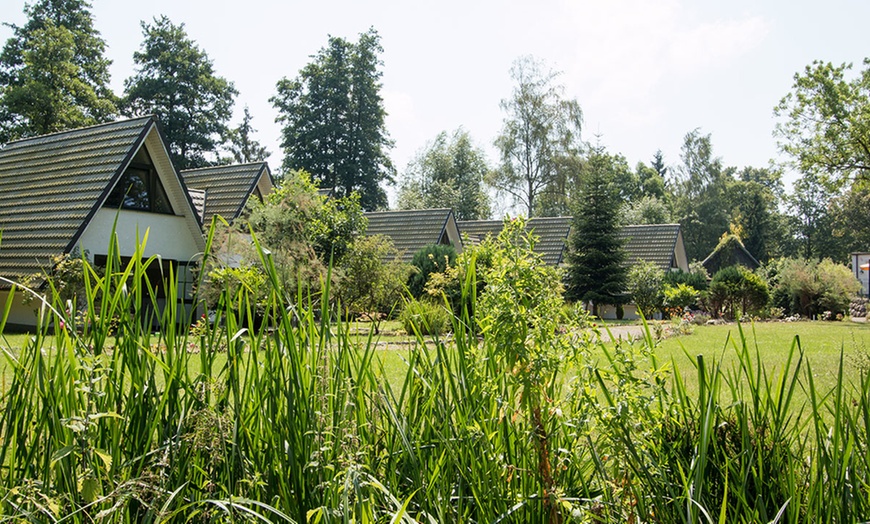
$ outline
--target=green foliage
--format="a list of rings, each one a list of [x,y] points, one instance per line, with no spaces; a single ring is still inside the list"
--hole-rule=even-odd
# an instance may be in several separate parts
[[[338,196],[348,196],[355,191],[360,193],[362,208],[368,211],[387,207],[387,196],[380,183],[392,181],[394,169],[387,153],[393,144],[385,128],[385,109],[380,92],[382,71],[380,37],[374,29],[361,34],[356,44],[337,37],[330,37],[327,46],[321,49],[293,80],[284,78],[278,82],[276,95],[270,99],[279,113],[276,120],[283,125],[281,146],[285,155],[283,165],[285,170],[305,169],[317,179],[322,187],[334,188]]]
[[[870,207],[870,183],[855,183],[852,187],[833,198],[828,208],[831,226],[831,237],[836,240],[837,249],[821,254],[839,261],[846,261],[850,253],[863,252],[870,243],[870,220],[867,220],[867,211]]]
[[[481,148],[474,145],[468,132],[460,128],[449,135],[443,131],[410,162],[401,182],[398,197],[398,209],[452,208],[457,220],[476,220],[489,218],[490,214],[489,198],[483,186],[484,179],[489,171],[485,154]]]
[[[665,284],[662,290],[664,301],[664,305],[670,308],[675,308],[681,311],[693,306],[697,303],[700,294],[698,290],[693,287],[683,283],[679,283],[674,286]]]
[[[420,298],[424,293],[430,274],[435,273],[444,273],[451,267],[455,265],[457,255],[455,249],[452,245],[430,244],[414,254],[411,264],[416,270],[410,277],[408,281],[408,287],[409,291],[414,298]]]
[[[634,200],[627,202],[622,207],[620,222],[625,225],[662,224],[670,222],[670,211],[664,202],[655,196],[643,196]]]
[[[775,109],[775,114],[782,119],[776,126],[779,148],[792,158],[792,164],[799,172],[819,176],[827,183],[841,184],[856,178],[867,180],[870,169],[870,151],[867,146],[867,138],[870,133],[870,59],[864,59],[864,69],[851,79],[847,76],[853,65],[845,64],[837,66],[819,61],[815,61],[804,69],[803,74],[795,74],[792,89],[780,102]]]
[[[318,197],[319,202],[313,215],[309,216],[305,226],[307,238],[311,241],[315,253],[324,265],[329,265],[330,261],[335,265],[342,265],[344,258],[352,247],[353,243],[365,233],[367,226],[367,220],[362,211],[359,194],[355,193],[346,197],[338,198]]]
[[[388,314],[400,303],[405,294],[405,287],[408,277],[412,272],[411,266],[401,261],[398,253],[387,237],[362,235],[356,238],[350,245],[340,267],[342,274],[339,284],[339,294],[343,307],[356,314],[369,313]],[[379,318],[376,314],[371,318]]]
[[[264,161],[270,154],[265,147],[253,138],[254,133],[258,131],[253,128],[251,123],[253,118],[250,113],[248,106],[245,106],[242,122],[235,128],[228,131],[228,150],[231,155],[231,159],[226,159],[225,163],[247,163]]]
[[[515,85],[511,97],[502,101],[500,105],[506,115],[503,128],[495,142],[501,157],[499,166],[493,173],[490,182],[497,190],[511,195],[515,203],[523,207],[528,217],[540,215],[538,199],[546,192],[564,196],[576,169],[571,159],[579,157],[582,146],[580,139],[582,112],[576,100],[564,99],[564,87],[555,83],[558,73],[547,70],[544,63],[530,56],[515,60],[510,73]]]
[[[654,263],[641,261],[630,268],[627,277],[627,290],[631,297],[633,303],[646,319],[652,319],[662,305],[662,287],[664,279],[664,271]]]
[[[331,317],[325,300],[288,299],[270,258],[262,250],[266,314],[277,320],[273,326],[239,327],[258,307],[243,287],[221,293],[213,323],[201,320],[190,330],[177,330],[177,319],[195,320],[168,300],[163,311],[149,299],[143,276],[152,262],[138,251],[125,266],[111,244],[105,275],[84,271],[86,312],[95,320],[87,330],[46,329],[50,321],[69,320],[57,296],[50,295],[43,324],[17,348],[1,347],[7,376],[0,399],[0,512],[6,520],[41,522],[450,522],[858,522],[870,513],[870,431],[870,367],[851,366],[846,352],[817,370],[797,339],[786,348],[749,337],[741,326],[729,326],[727,341],[704,342],[717,356],[696,358],[688,374],[674,362],[656,362],[660,349],[648,329],[641,342],[598,343],[591,332],[563,331],[558,310],[564,311],[554,271],[537,260],[521,222],[493,240],[486,289],[476,297],[476,259],[470,257],[462,293],[477,302],[481,332],[472,331],[468,315],[448,316],[454,335],[449,339],[418,336],[412,348],[386,352],[372,339],[349,338],[347,325]],[[403,363],[400,377],[386,377],[383,362],[390,353]],[[106,317],[117,319],[117,336],[110,339]]]
[[[595,150],[590,156],[586,178],[581,189],[574,215],[569,243],[566,298],[576,301],[592,302],[597,311],[598,304],[623,304],[627,298],[625,294],[627,269],[623,264],[626,256],[618,232],[618,224],[620,201],[617,188],[612,177],[613,173],[607,169],[607,162],[602,151]]]
[[[788,306],[789,312],[811,317],[829,311],[835,315],[848,313],[848,307],[851,300],[860,290],[860,283],[846,266],[838,264],[827,258],[820,261],[813,259],[794,258],[779,260],[772,272],[775,276],[776,296],[780,297],[781,306]]]
[[[678,166],[673,182],[673,209],[674,217],[681,225],[687,256],[691,260],[703,260],[715,247],[720,236],[729,230],[730,217],[726,202],[728,177],[723,168],[721,159],[713,155],[711,135],[702,135],[698,128],[685,136],[681,154],[682,165]]]
[[[708,286],[708,275],[703,265],[699,261],[690,266],[690,271],[684,271],[680,269],[668,271],[664,277],[664,284],[674,286],[680,284],[684,284],[692,287],[700,291],[706,290]]]
[[[451,312],[446,309],[443,304],[435,303],[423,300],[410,299],[405,305],[400,314],[399,318],[405,331],[409,334],[414,335],[438,337],[449,332],[451,328]]]
[[[51,258],[51,266],[46,272],[31,275],[20,283],[24,286],[35,289],[44,289],[50,291],[64,306],[64,311],[75,312],[80,310],[85,303],[87,289],[86,282],[88,276],[86,271],[93,271],[93,276],[102,276],[101,268],[92,267],[86,262],[89,255],[85,252],[58,255]],[[31,294],[23,297],[25,303],[32,303],[34,298]]]
[[[782,238],[786,234],[784,221],[778,210],[778,202],[775,190],[781,191],[781,174],[777,171],[746,168],[740,174],[740,180],[730,180],[727,192],[728,201],[732,210],[731,215],[732,229],[740,231],[740,239],[748,251],[762,263],[771,257],[771,253],[782,252]]]
[[[175,25],[164,15],[150,23],[141,22],[144,39],[140,50],[134,53],[135,73],[125,81],[124,112],[130,115],[156,115],[169,148],[170,156],[178,169],[188,169],[206,166],[217,161],[217,149],[229,136],[228,123],[232,115],[232,108],[237,91],[231,82],[215,74],[213,62],[188,35],[183,24]]]
[[[28,20],[22,28],[11,24],[14,36],[7,40],[0,57],[0,143],[22,137],[38,135],[106,122],[117,113],[116,98],[110,89],[109,61],[104,56],[106,44],[94,27],[89,3],[84,0],[40,0],[24,7]]]
[[[714,275],[710,284],[709,293],[712,314],[717,315],[724,310],[731,319],[739,319],[741,315],[748,315],[759,314],[768,304],[770,300],[770,294],[766,282],[754,273],[741,266],[729,266],[720,270]]]

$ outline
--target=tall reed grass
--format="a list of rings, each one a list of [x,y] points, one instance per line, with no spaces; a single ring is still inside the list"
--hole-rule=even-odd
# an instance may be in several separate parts
[[[407,352],[404,380],[387,381],[373,336],[362,342],[350,336],[325,296],[285,295],[267,253],[260,251],[271,280],[265,322],[259,322],[253,290],[224,291],[211,323],[202,321],[194,332],[175,321],[183,314],[172,302],[164,308],[154,300],[144,272],[154,260],[136,256],[124,266],[113,243],[104,273],[86,269],[85,322],[75,320],[78,304],[46,303],[39,328],[21,350],[2,349],[14,376],[0,400],[0,521],[68,522],[858,522],[870,519],[870,379],[863,369],[855,382],[847,380],[842,360],[836,387],[819,392],[797,338],[785,348],[757,348],[743,331],[725,347],[739,356],[737,366],[696,360],[700,391],[690,395],[671,364],[656,361],[654,338],[606,347],[587,333],[538,323],[546,321],[520,309],[501,317],[477,294],[473,270],[466,272],[462,315],[453,318],[452,339],[417,336],[418,346]],[[772,350],[790,352],[787,366],[767,370],[762,354]],[[525,290],[519,285],[510,291],[519,309]],[[795,401],[801,388],[809,401]]]

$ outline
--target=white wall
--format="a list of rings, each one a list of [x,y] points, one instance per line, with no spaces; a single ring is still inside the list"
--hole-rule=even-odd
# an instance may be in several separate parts
[[[859,266],[866,264],[870,261],[870,253],[852,253],[852,271],[856,278],[861,282],[862,288],[862,296],[867,297],[870,293],[870,271],[866,270],[862,270]]]
[[[36,325],[37,313],[42,303],[34,297],[28,304],[24,304],[25,292],[19,288],[15,292],[14,297],[9,314],[7,318],[7,325],[9,328],[22,329],[30,328]],[[0,308],[5,308],[11,292],[10,290],[0,290]]]
[[[87,251],[92,259],[95,254],[107,254],[110,239],[117,215],[117,224],[115,231],[121,256],[131,256],[135,254],[137,245],[141,243],[147,234],[147,240],[143,254],[146,258],[159,253],[162,258],[181,261],[190,261],[201,255],[201,239],[194,237],[187,225],[185,217],[181,216],[125,210],[102,208],[96,214],[79,240],[77,246]]]

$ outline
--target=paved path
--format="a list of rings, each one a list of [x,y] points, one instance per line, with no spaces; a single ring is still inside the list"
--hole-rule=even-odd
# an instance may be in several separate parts
[[[618,325],[616,326],[610,326],[609,329],[610,334],[616,339],[622,338],[623,339],[635,340],[643,337],[644,329],[642,325]],[[608,331],[602,328],[600,329],[601,335],[601,341],[609,341]]]

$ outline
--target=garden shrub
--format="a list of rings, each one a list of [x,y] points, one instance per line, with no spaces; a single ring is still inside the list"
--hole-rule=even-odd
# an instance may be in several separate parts
[[[405,305],[399,317],[405,331],[409,334],[414,335],[414,334],[439,336],[445,333],[449,332],[451,324],[450,313],[443,305],[421,300],[411,299]]]
[[[339,293],[342,307],[355,314],[370,313],[390,313],[403,298],[406,281],[412,270],[409,264],[403,263],[389,238],[380,235],[359,237],[349,246],[343,258],[342,273],[339,282]],[[374,330],[378,331],[377,321]],[[371,318],[380,318],[377,314]]]
[[[638,310],[646,319],[652,319],[662,305],[662,285],[666,274],[656,263],[641,261],[630,268],[628,274],[628,286],[627,290]]]
[[[679,311],[680,313],[686,309],[696,304],[699,297],[699,291],[695,288],[689,285],[683,283],[679,283],[675,285],[666,284],[662,291],[664,298],[664,305]]]
[[[715,314],[726,312],[730,318],[735,319],[742,315],[759,313],[769,303],[770,295],[766,283],[757,275],[742,266],[729,266],[718,271],[714,276],[710,284],[709,293],[709,300],[712,308],[711,313]]]
[[[424,289],[431,273],[442,273],[455,264],[457,254],[455,249],[452,245],[432,244],[423,248],[414,255],[411,264],[417,271],[408,278],[408,288],[410,293],[413,297],[419,299],[424,293]]]
[[[705,291],[708,287],[708,274],[701,263],[691,263],[689,272],[679,269],[675,271],[670,271],[665,273],[663,283],[668,285],[675,286],[679,284],[684,284],[690,286],[699,291]]]
[[[860,289],[860,284],[848,268],[827,258],[821,261],[799,258],[789,258],[778,261],[775,283],[776,289],[774,295],[778,298],[777,306],[787,307],[790,313],[797,313],[811,318],[829,310],[832,314],[830,318],[846,314],[851,300]]]

